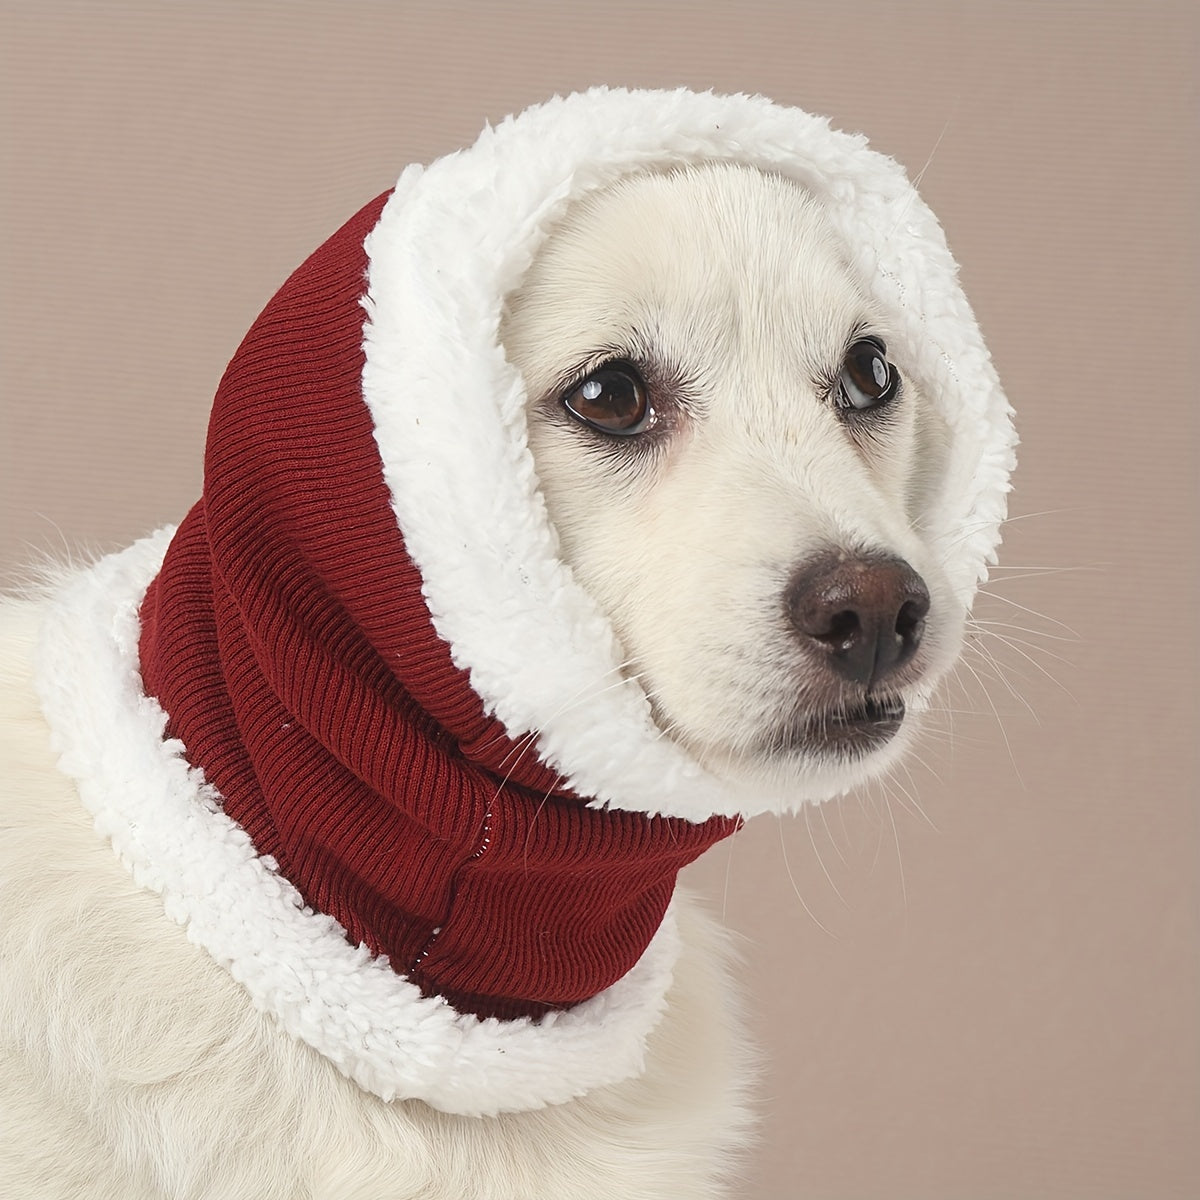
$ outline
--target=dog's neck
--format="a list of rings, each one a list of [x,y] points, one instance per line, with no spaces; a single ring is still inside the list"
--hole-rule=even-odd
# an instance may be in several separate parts
[[[183,522],[143,603],[140,660],[146,690],[161,702],[190,760],[219,792],[226,811],[314,909],[336,918],[351,941],[363,944],[429,993],[442,995],[461,1011],[504,1018],[531,1016],[586,1000],[622,977],[640,957],[663,917],[678,871],[737,824],[721,817],[702,824],[589,807],[538,760],[533,737],[514,743],[484,708],[434,629],[384,485],[369,415],[360,395],[364,237],[378,219],[382,196],[339,231],[290,278],[253,326],[222,379],[209,431],[203,499]]]

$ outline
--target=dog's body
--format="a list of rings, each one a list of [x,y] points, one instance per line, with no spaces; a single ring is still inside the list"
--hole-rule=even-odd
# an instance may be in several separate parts
[[[898,389],[882,344],[896,333],[853,275],[838,240],[800,186],[746,167],[642,175],[572,209],[506,307],[501,341],[527,381],[529,441],[564,559],[609,617],[662,730],[713,771],[764,788],[806,771],[820,794],[843,790],[880,769],[909,738],[912,717],[958,652],[965,615],[919,527],[919,514],[943,467],[940,423],[901,364]],[[40,602],[24,600],[5,609],[0,757],[3,773],[0,909],[5,915],[0,1013],[6,1060],[0,1079],[0,1196],[73,1197],[360,1197],[371,1200],[555,1197],[713,1197],[745,1138],[753,1057],[741,1034],[724,935],[686,893],[674,902],[684,941],[664,1015],[649,1038],[644,1074],[560,1105],[484,1118],[443,1113],[418,1101],[381,1101],[252,1006],[240,985],[163,914],[160,898],[140,888],[95,833],[70,781],[57,771],[29,676]],[[810,609],[851,568],[876,590],[858,603],[865,626],[882,605],[902,645],[890,659],[873,642],[862,664]],[[884,396],[846,396],[846,362],[857,352]]]

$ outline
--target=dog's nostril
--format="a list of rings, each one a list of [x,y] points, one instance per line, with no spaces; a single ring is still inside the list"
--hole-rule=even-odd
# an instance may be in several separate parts
[[[862,627],[858,614],[851,609],[834,613],[829,619],[827,632],[811,632],[810,636],[836,647],[847,648],[861,635]]]
[[[826,555],[805,564],[797,571],[784,594],[787,618],[805,645],[822,654],[835,672],[847,680],[869,686],[887,677],[913,658],[923,635],[931,600],[923,580],[904,560],[882,555],[849,557]]]
[[[927,594],[922,597],[906,600],[902,606],[896,620],[896,633],[903,638],[909,639],[914,638],[919,641],[924,629],[924,624],[929,608],[929,599]]]

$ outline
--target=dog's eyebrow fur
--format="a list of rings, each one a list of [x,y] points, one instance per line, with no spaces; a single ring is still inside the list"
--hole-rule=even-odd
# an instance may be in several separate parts
[[[655,358],[653,347],[639,334],[635,334],[625,344],[614,339],[596,346],[557,374],[552,384],[546,391],[546,395],[558,396],[608,363],[621,359],[636,364]]]

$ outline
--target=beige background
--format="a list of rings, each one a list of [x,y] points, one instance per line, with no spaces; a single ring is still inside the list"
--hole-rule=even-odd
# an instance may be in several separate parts
[[[767,1047],[763,1139],[740,1194],[752,1198],[1152,1198],[1200,1196],[1200,996],[1197,845],[1197,410],[1199,406],[1197,6],[1191,3],[611,3],[604,4],[5,3],[0,34],[3,105],[3,565],[82,544],[111,547],[184,512],[196,495],[206,408],[223,365],[260,306],[295,264],[411,159],[426,160],[472,139],[481,124],[553,93],[598,82],[758,91],[829,115],[906,163],[942,220],[1019,417],[1024,443],[1002,569],[979,607],[986,637],[951,697],[954,718],[892,789],[784,823],[761,818],[692,873],[742,938],[755,1029]]]

